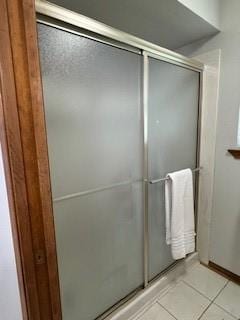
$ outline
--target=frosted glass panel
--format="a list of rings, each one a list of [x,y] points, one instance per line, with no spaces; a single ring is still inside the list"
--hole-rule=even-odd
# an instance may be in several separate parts
[[[190,167],[195,169],[196,165],[197,139],[198,107],[199,85],[199,73],[174,65],[151,58],[149,60],[149,175],[150,179],[157,179],[164,176],[170,172]],[[149,233],[150,237],[149,268],[149,277],[151,279],[173,263],[169,246],[166,245],[165,238],[165,223],[164,182],[149,186]]]
[[[140,126],[141,122],[140,91],[141,56],[82,37],[39,24],[39,34],[45,104],[49,151],[49,155],[52,166],[51,171],[53,195],[58,198],[68,193],[74,193],[131,179],[138,179],[142,177],[141,137]]]
[[[140,94],[141,80],[141,56],[51,27],[39,24],[38,30],[46,119],[51,179],[54,202],[54,213],[63,315],[63,320],[93,320],[142,284],[143,280],[143,268],[142,173],[142,139]]]
[[[62,298],[63,319],[72,320],[92,320],[141,285],[143,276],[142,261],[142,223],[142,187],[142,183],[136,183],[71,199],[54,203],[55,219],[57,231],[57,246]]]

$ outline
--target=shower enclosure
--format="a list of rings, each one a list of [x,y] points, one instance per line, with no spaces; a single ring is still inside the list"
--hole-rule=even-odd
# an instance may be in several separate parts
[[[147,285],[174,263],[165,239],[164,182],[150,184],[150,180],[162,178],[169,172],[186,168],[194,168],[198,167],[199,99],[201,65],[163,49],[155,51],[114,38],[107,37],[79,27],[77,23],[68,24],[54,14],[43,12],[38,17],[38,34],[47,134],[57,251],[63,320],[91,320],[103,317]]]

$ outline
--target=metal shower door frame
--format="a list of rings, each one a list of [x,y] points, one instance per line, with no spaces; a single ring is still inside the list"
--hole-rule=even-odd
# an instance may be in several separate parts
[[[56,26],[60,29],[65,30],[71,30],[70,32],[126,50],[142,55],[143,59],[142,78],[142,103],[143,125],[144,157],[143,173],[144,195],[143,194],[144,206],[144,236],[143,240],[144,246],[143,260],[144,272],[143,277],[144,289],[148,286],[150,282],[148,277],[149,271],[149,237],[148,214],[148,187],[149,183],[148,166],[148,81],[148,66],[150,57],[192,70],[198,72],[200,76],[199,97],[198,127],[197,156],[197,168],[199,165],[200,141],[201,123],[202,88],[204,65],[196,60],[185,57],[177,53],[131,35],[108,26],[95,20],[42,0],[35,0],[36,9],[36,13],[41,16],[37,20],[51,26]],[[196,178],[195,211],[197,216],[198,182],[198,175]],[[119,303],[101,316],[98,319],[102,319],[118,307]],[[63,27],[62,23],[71,27]],[[47,22],[44,17],[51,20]],[[160,273],[157,279],[163,273]]]
[[[196,172],[197,172],[195,180],[195,197],[194,201],[195,213],[195,221],[197,221],[198,196],[199,178],[200,164],[200,147],[201,125],[202,94],[204,65],[202,69],[201,69],[191,64],[188,65],[184,62],[172,60],[171,57],[162,56],[161,53],[158,54],[147,51],[143,51],[143,108],[144,130],[144,175],[143,173],[144,179],[144,287],[147,287],[151,282],[155,281],[161,277],[165,272],[178,263],[177,261],[171,265],[165,270],[160,272],[153,280],[149,280],[149,227],[148,223],[149,219],[148,208],[148,197],[149,183],[152,183],[149,179],[148,160],[148,147],[149,143],[148,132],[148,116],[149,112],[148,105],[148,99],[149,95],[148,91],[149,79],[149,58],[153,58],[162,61],[178,66],[195,71],[199,73],[199,85],[198,108],[197,133],[196,165],[196,168],[191,168]]]

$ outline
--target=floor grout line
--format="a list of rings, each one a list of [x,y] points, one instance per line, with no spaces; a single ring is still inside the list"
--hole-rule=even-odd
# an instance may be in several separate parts
[[[212,300],[207,297],[186,282],[185,283],[184,279],[181,279],[178,283],[182,282],[183,283],[196,292],[206,299],[210,302],[208,306],[206,308],[200,315],[196,320],[199,320],[205,312],[212,304],[214,300]],[[162,307],[171,315],[176,319],[178,320],[175,316],[168,311],[160,302],[158,299],[157,301],[161,307]],[[164,296],[169,292],[167,292],[162,296]],[[220,291],[224,288],[226,284],[224,286]]]
[[[181,282],[188,286],[188,287],[192,289],[206,299],[210,302],[208,306],[206,308],[200,315],[197,319],[198,320],[200,320],[202,317],[206,312],[212,305],[213,304],[217,305],[214,303],[217,298],[221,293],[227,285],[229,282],[228,280],[221,289],[220,289],[215,298],[211,299],[203,294],[203,293],[198,290],[194,287],[188,283],[183,279],[182,278],[179,282],[179,283]],[[161,301],[157,300],[157,303],[162,307],[172,316],[176,319],[177,319],[174,315],[169,312],[160,302]],[[164,297],[168,292],[168,291],[163,295]],[[228,312],[228,314],[232,316],[233,315]],[[221,309],[225,311],[222,307]]]
[[[213,304],[229,315],[235,319],[239,320],[239,318],[238,318],[234,315],[232,314],[221,306],[217,304],[214,302],[213,303]]]
[[[212,300],[211,302],[201,314],[197,319],[198,320],[200,320],[209,308],[212,306],[213,302]]]
[[[227,286],[231,281],[229,279],[226,284],[219,294],[218,294],[214,300],[214,304],[222,310],[224,311],[234,318],[238,320],[240,319],[238,318],[227,310],[222,306],[217,303],[215,302],[217,301],[215,301],[220,294]]]
[[[170,285],[168,289],[164,294],[157,297],[155,301],[150,305],[147,307],[145,311],[138,315],[136,319],[134,317],[134,320],[140,320],[143,315],[152,307],[156,304],[158,305],[166,311],[173,319],[178,320],[177,316],[176,316],[169,311],[165,306],[161,304],[160,300],[165,296],[172,290],[180,283],[184,284],[196,292],[209,301],[209,303],[205,309],[202,312],[199,317],[196,318],[196,320],[201,320],[206,313],[210,308],[210,307],[214,305],[233,318],[233,319],[240,320],[240,319],[227,310],[222,306],[216,303],[217,298],[218,298],[230,282],[230,280],[227,280],[226,282],[214,298],[210,298],[201,292],[196,288],[194,287],[183,278],[181,279],[177,280],[176,279],[176,284],[173,280],[173,285]]]
[[[137,317],[133,317],[132,320],[138,320],[143,316],[144,316],[145,313],[149,311],[149,308],[150,310],[152,306],[158,302],[156,301],[153,302],[149,305],[148,305],[141,311],[135,316]]]
[[[214,300],[211,301],[211,302],[208,306],[203,312],[197,320],[200,320],[206,312],[208,310],[209,310],[210,307],[214,304],[216,304],[214,302],[215,300],[221,293],[227,285],[228,284],[228,280],[226,283],[216,296]]]
[[[226,287],[228,285],[229,281],[229,279],[224,286],[217,295],[213,301],[214,303],[215,301]]]
[[[197,289],[188,283],[184,280],[182,280],[183,283],[194,290],[202,296],[207,299],[211,302],[215,301],[214,300],[213,298],[213,300],[208,297],[201,292]]]
[[[161,294],[157,297],[157,301],[161,299],[167,294],[170,293],[168,292],[177,286],[177,285],[180,281],[176,283],[174,282],[176,281],[173,281],[173,285],[171,286],[170,284],[168,290],[165,291],[167,292],[164,292],[161,296]]]
[[[175,315],[173,315],[170,311],[169,313],[169,309],[168,311],[159,301],[156,302],[170,315],[175,319],[178,320]]]
[[[202,317],[205,313],[210,307],[213,303],[214,300],[212,300],[203,294],[195,288],[182,279],[182,282],[189,287],[206,299],[210,302],[206,308],[205,310],[204,308],[204,310],[197,319],[198,320],[202,318]]]

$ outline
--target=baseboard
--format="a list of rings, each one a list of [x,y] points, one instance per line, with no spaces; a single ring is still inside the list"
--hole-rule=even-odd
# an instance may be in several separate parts
[[[209,262],[208,267],[214,271],[220,274],[230,280],[238,284],[240,284],[240,276],[235,274],[224,268],[210,261]]]

